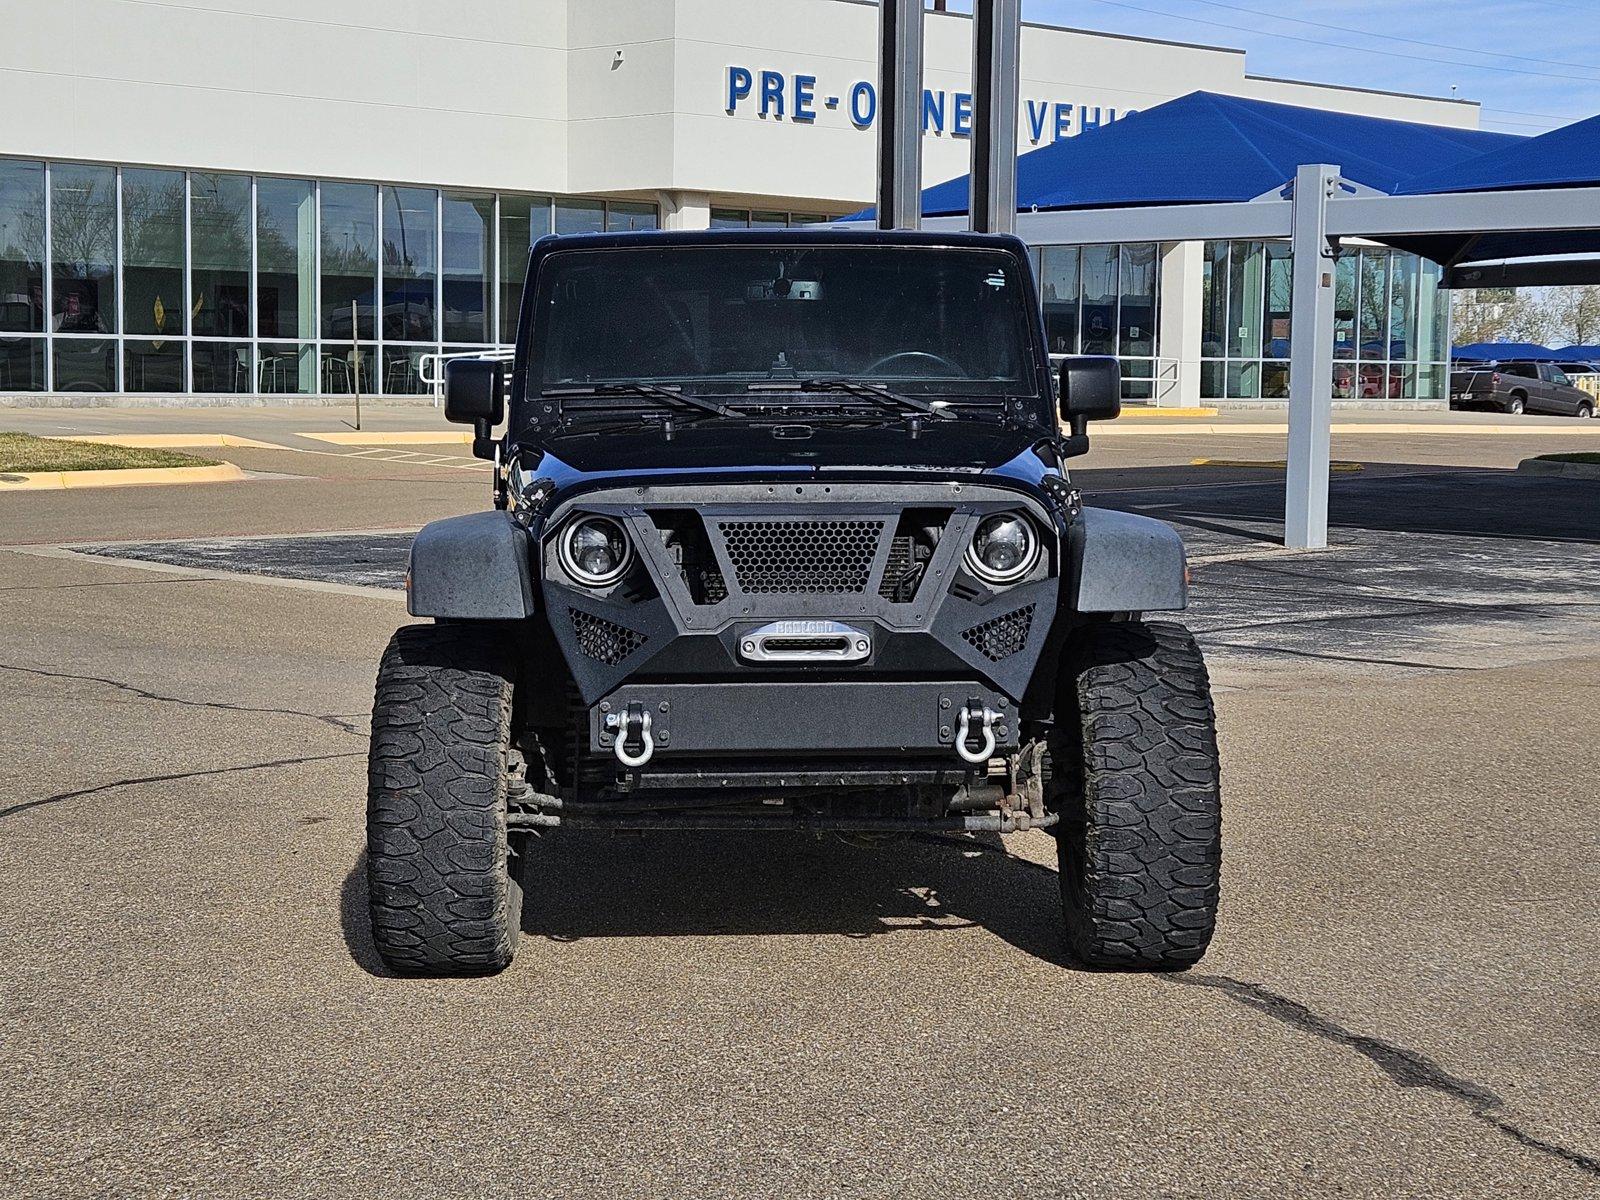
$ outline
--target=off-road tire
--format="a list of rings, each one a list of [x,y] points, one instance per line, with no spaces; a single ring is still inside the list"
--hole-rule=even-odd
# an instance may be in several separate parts
[[[382,960],[395,971],[415,975],[466,975],[498,972],[511,963],[520,926],[521,891],[508,872],[506,800],[514,679],[514,654],[504,635],[482,626],[464,625],[412,625],[397,630],[382,658],[376,683],[369,761],[367,824],[369,902],[373,937]]]
[[[1060,763],[1062,820],[1057,830],[1061,899],[1067,952],[1077,963],[1096,968],[1152,970],[1184,968],[1201,960],[1213,934],[1220,890],[1221,822],[1219,766],[1210,683],[1201,653],[1188,629],[1173,623],[1111,622],[1089,626],[1067,645],[1061,678],[1055,763]]]

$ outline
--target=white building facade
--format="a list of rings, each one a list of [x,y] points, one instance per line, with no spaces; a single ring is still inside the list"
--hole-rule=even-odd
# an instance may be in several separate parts
[[[0,257],[0,393],[203,394],[421,393],[425,356],[506,344],[512,337],[527,247],[546,232],[804,223],[850,212],[872,201],[876,127],[876,5],[855,0],[166,0],[0,0]],[[1287,382],[1287,274],[1280,247],[1245,243],[1038,249],[1037,259],[1053,349],[1124,356],[1130,397],[1170,404],[1278,398]],[[1478,124],[1473,104],[1254,77],[1236,51],[1027,25],[1023,31],[1019,143],[1023,152],[1197,89],[1464,128]],[[1434,269],[1412,256],[1354,248],[1340,266],[1345,396],[1425,402],[1441,397],[1448,320]],[[966,173],[972,120],[970,19],[932,11],[926,16],[925,180]]]

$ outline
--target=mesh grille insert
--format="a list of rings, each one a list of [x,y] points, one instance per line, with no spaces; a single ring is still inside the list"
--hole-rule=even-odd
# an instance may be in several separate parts
[[[747,594],[864,593],[884,526],[881,520],[832,521],[814,520],[772,521],[752,520],[719,521],[739,589]]]
[[[1035,609],[1033,604],[969,628],[962,635],[963,639],[990,661],[998,662],[1019,652],[1026,644],[1031,627]]]
[[[570,615],[579,648],[587,656],[609,666],[616,666],[626,659],[647,641],[646,635],[584,611],[572,609]]]

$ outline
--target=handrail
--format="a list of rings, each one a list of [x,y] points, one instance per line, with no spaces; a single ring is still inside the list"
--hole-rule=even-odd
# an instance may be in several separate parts
[[[432,390],[435,408],[441,403],[444,383],[444,365],[450,361],[465,359],[486,359],[496,361],[511,361],[514,357],[514,350],[487,348],[482,350],[471,350],[451,352],[435,352],[418,356],[417,365],[419,379]]]

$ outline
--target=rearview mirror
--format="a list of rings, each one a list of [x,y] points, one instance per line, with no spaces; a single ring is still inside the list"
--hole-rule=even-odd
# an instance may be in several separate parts
[[[473,455],[491,460],[494,455],[493,429],[504,417],[504,362],[490,359],[458,359],[446,362],[444,373],[445,416],[449,422],[474,425]]]
[[[1121,383],[1120,364],[1115,357],[1076,356],[1067,358],[1060,366],[1058,395],[1059,413],[1075,435],[1082,435],[1086,421],[1115,419],[1121,413]]]

